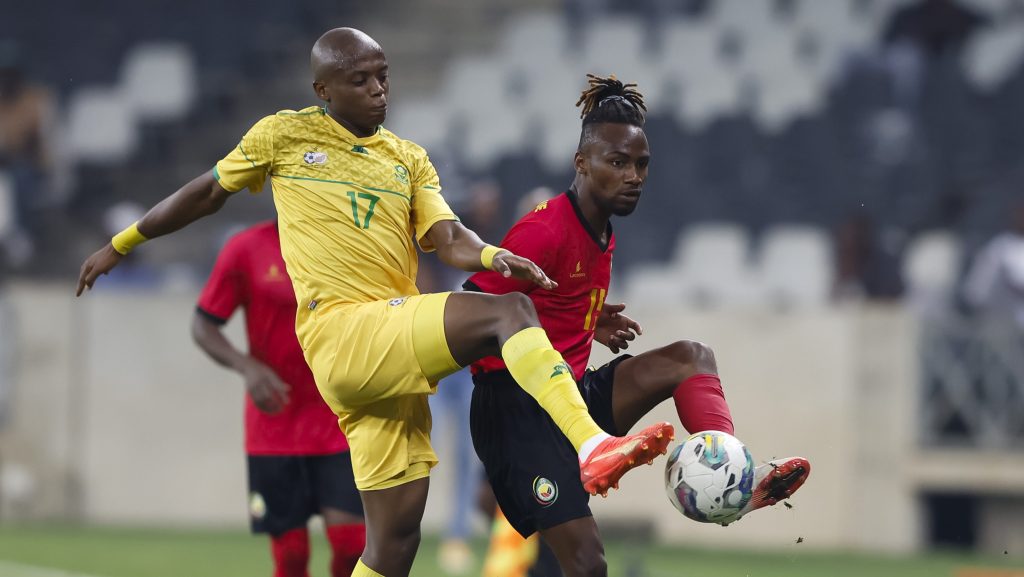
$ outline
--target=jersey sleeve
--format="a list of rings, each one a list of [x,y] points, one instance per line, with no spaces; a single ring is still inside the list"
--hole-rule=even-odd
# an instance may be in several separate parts
[[[257,193],[261,191],[267,176],[272,170],[274,150],[274,134],[277,123],[277,116],[267,116],[255,124],[243,137],[237,146],[214,167],[214,176],[225,190],[236,192],[247,187],[251,193]]]
[[[423,251],[430,252],[436,249],[425,236],[432,226],[438,222],[445,220],[459,220],[441,194],[441,189],[438,176],[435,168],[427,156],[425,151],[418,149],[412,166],[411,183],[413,188],[412,199],[412,217],[416,240]]]
[[[558,243],[554,233],[546,224],[534,221],[521,221],[513,227],[502,241],[500,246],[516,255],[529,259],[539,266],[550,277],[555,276],[553,268],[557,262],[555,253]],[[489,294],[506,294],[512,292],[528,293],[537,287],[532,281],[513,278],[507,278],[493,271],[484,271],[473,274],[464,286],[471,290],[478,289]]]
[[[197,301],[197,311],[209,319],[220,324],[226,323],[230,318],[235,310],[244,303],[246,292],[243,269],[241,265],[242,251],[242,244],[236,238],[230,239],[219,254],[212,271]]]

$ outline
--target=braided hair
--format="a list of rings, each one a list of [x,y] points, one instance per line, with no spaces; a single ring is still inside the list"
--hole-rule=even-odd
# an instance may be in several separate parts
[[[575,106],[581,107],[582,129],[580,141],[580,149],[589,140],[590,134],[589,125],[607,123],[629,124],[640,128],[644,127],[646,107],[641,93],[637,91],[635,83],[624,84],[613,75],[602,77],[587,73],[589,87],[583,91]]]

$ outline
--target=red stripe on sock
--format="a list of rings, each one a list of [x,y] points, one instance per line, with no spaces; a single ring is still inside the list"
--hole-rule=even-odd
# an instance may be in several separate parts
[[[718,376],[711,374],[697,374],[679,384],[673,393],[673,397],[681,424],[690,434],[707,430],[716,430],[732,434],[734,429],[730,411]]]
[[[304,528],[298,528],[286,532],[280,535],[271,537],[271,549],[275,567],[274,577],[309,577],[307,570],[310,554],[308,531]]]
[[[350,577],[365,546],[366,538],[364,524],[350,524],[348,525],[331,525],[327,527],[326,531],[333,553],[331,564],[331,577]]]

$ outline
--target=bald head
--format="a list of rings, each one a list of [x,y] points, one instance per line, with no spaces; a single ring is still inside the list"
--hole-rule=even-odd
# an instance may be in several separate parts
[[[358,137],[364,137],[374,134],[386,118],[389,87],[389,70],[386,58],[379,44],[364,32],[351,28],[337,28],[324,33],[315,44],[311,52],[311,65],[313,76],[313,88],[318,97],[325,102],[325,110],[340,124]]]
[[[363,32],[353,28],[342,27],[329,30],[320,37],[314,45],[311,54],[311,68],[315,81],[323,81],[331,73],[337,70],[344,70],[350,68],[355,62],[364,57],[374,55],[383,55],[383,50],[375,40]]]

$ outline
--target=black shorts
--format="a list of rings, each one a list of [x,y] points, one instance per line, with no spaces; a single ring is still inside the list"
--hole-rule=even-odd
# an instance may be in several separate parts
[[[471,431],[475,449],[480,458],[499,505],[512,526],[525,538],[538,530],[547,529],[574,519],[591,516],[589,497],[581,484],[578,456],[573,446],[538,403],[518,385],[506,370],[474,375],[474,387],[471,410]],[[623,355],[595,370],[588,370],[577,383],[591,415],[599,426],[611,435],[619,435],[612,415],[612,393],[615,367],[631,355]]]
[[[311,456],[248,456],[249,504],[251,528],[254,533],[266,533],[278,535],[293,529],[305,527],[310,518],[325,508],[331,508],[362,516],[363,512],[361,498],[355,485],[349,452],[335,454]]]

